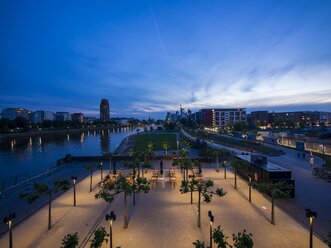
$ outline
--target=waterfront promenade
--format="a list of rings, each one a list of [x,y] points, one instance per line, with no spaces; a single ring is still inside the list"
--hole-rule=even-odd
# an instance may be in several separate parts
[[[69,233],[79,232],[80,244],[85,240],[83,247],[89,247],[89,238],[92,230],[99,225],[104,226],[108,230],[108,224],[104,219],[105,214],[108,207],[116,213],[117,219],[113,224],[114,246],[129,247],[193,247],[192,242],[199,238],[208,244],[209,236],[209,223],[207,215],[208,210],[212,210],[215,217],[215,226],[221,225],[230,242],[232,241],[232,233],[239,232],[245,229],[253,234],[255,247],[271,248],[278,247],[308,247],[309,232],[280,209],[276,208],[276,225],[270,224],[270,202],[259,193],[253,190],[251,205],[247,199],[247,184],[239,178],[238,183],[238,191],[233,188],[233,174],[229,171],[227,180],[223,179],[223,171],[218,173],[213,169],[203,169],[204,177],[214,180],[216,187],[223,187],[227,194],[222,198],[215,197],[210,204],[202,203],[202,228],[197,228],[196,224],[197,220],[196,195],[194,195],[194,204],[190,205],[189,194],[180,194],[179,187],[181,176],[180,170],[176,170],[177,180],[177,185],[174,189],[167,180],[158,182],[156,186],[151,189],[150,193],[138,193],[136,206],[132,206],[132,198],[128,197],[129,228],[123,229],[123,196],[119,195],[115,201],[109,205],[102,200],[94,200],[94,195],[98,190],[96,183],[100,176],[99,172],[94,174],[94,191],[89,193],[89,176],[77,184],[77,207],[72,207],[73,195],[72,189],[55,199],[53,205],[53,226],[52,230],[47,230],[47,205],[14,229],[14,247],[55,247],[60,247],[62,238]],[[0,247],[6,247],[8,242],[8,234],[0,238]],[[326,247],[320,240],[314,237],[314,247]],[[168,160],[163,162],[165,168],[170,168],[172,160]],[[154,166],[158,167],[159,161],[154,161]],[[146,176],[151,177],[151,171]],[[109,243],[102,246],[108,247]]]

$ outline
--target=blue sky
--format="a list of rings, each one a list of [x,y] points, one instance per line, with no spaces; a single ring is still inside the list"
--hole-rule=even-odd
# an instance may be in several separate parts
[[[257,110],[324,110],[331,111],[331,1],[237,1],[233,0],[223,1],[139,1],[28,1],[6,0],[0,2],[0,109],[19,106],[34,110],[41,109],[57,111],[83,112],[87,115],[97,116],[101,98],[106,97],[111,105],[112,116],[163,117],[164,112],[177,110],[180,104],[194,110],[205,107],[246,107],[248,111]]]

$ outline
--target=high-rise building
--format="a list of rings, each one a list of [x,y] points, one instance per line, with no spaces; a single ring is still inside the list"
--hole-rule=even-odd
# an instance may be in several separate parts
[[[103,98],[101,101],[100,106],[100,120],[103,121],[108,121],[110,116],[110,108],[108,100]]]

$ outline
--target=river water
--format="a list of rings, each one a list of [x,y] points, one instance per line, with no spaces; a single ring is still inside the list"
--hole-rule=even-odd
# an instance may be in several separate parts
[[[57,159],[64,157],[66,154],[79,155],[101,155],[102,152],[114,151],[125,137],[135,132],[135,129],[125,128],[119,129],[110,129],[95,131],[86,131],[78,133],[50,135],[44,136],[38,136],[16,139],[8,140],[0,143],[0,187],[6,187],[26,178],[35,175],[55,166]]]

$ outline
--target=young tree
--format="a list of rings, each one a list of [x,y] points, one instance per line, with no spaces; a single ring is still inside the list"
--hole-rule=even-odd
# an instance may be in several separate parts
[[[92,240],[91,241],[90,248],[101,248],[103,243],[106,242],[107,244],[108,240],[109,234],[108,235],[104,227],[99,227],[98,229],[94,231],[94,236]]]
[[[218,227],[213,229],[212,238],[215,243],[216,243],[218,248],[225,248],[229,245],[227,241],[228,237],[224,234],[223,228],[222,230],[220,224]]]
[[[262,183],[252,182],[252,187],[262,193],[268,194],[271,198],[271,205],[272,203],[271,210],[271,223],[275,225],[274,207],[274,203],[275,199],[289,198],[290,196],[291,191],[293,188],[293,186],[284,181],[280,181],[276,183]]]
[[[231,159],[231,164],[233,168],[234,166],[234,188],[237,189],[237,171],[239,170],[243,170],[248,171],[249,165],[250,164],[246,161],[245,160],[233,159],[232,161]]]
[[[183,194],[190,192],[197,192],[198,194],[198,217],[197,226],[201,228],[201,197],[203,197],[203,201],[207,203],[211,202],[212,198],[214,194],[220,197],[222,197],[227,193],[225,192],[224,192],[222,188],[218,188],[214,191],[208,189],[211,187],[213,187],[214,183],[210,180],[203,180],[199,181],[193,178],[191,181],[187,181],[183,180],[180,188],[180,192]]]
[[[47,184],[38,182],[33,184],[34,191],[30,192],[22,192],[19,194],[20,198],[24,198],[26,197],[29,204],[33,203],[34,202],[43,195],[47,194],[49,198],[48,201],[49,208],[48,215],[48,229],[51,229],[51,210],[52,200],[53,200],[52,196],[59,191],[63,192],[69,189],[70,185],[69,181],[65,179],[59,179],[54,182],[52,187],[50,188]]]
[[[72,234],[68,234],[63,238],[62,243],[62,244],[61,248],[76,248],[78,246],[79,242],[79,237],[77,232]]]
[[[201,164],[200,161],[196,160],[193,161],[193,166],[196,167],[198,167],[198,173],[201,174],[202,174]]]
[[[193,245],[195,245],[195,248],[205,248],[205,243],[199,240],[195,240],[197,241],[193,242]]]
[[[135,160],[132,161],[128,162],[127,161],[124,165],[124,167],[129,168],[127,169],[132,169],[133,171],[132,182],[135,182],[136,180],[136,169],[139,168],[139,161]],[[133,206],[135,206],[135,197],[136,191],[134,190],[132,191],[133,201]]]
[[[180,155],[179,159],[174,160],[172,164],[172,166],[179,166],[181,170],[183,173],[183,178],[186,182],[188,179],[188,170],[192,168],[192,162],[191,160],[187,158],[188,152],[188,150],[184,148],[182,148],[179,153]]]
[[[169,148],[169,147],[168,143],[164,141],[162,145],[162,146],[166,153],[167,155],[167,152]]]
[[[120,176],[106,183],[103,187],[95,196],[96,199],[103,199],[107,202],[109,203],[113,201],[115,196],[121,193],[123,193],[124,197],[124,228],[128,228],[127,206],[127,195],[131,195],[134,192],[144,191],[145,193],[149,192],[150,188],[150,183],[147,179],[142,177],[138,178],[135,180],[127,180],[124,176]]]
[[[254,244],[253,239],[252,240],[253,235],[251,233],[247,233],[245,229],[244,229],[242,233],[238,232],[237,234],[232,234],[234,243],[234,247],[239,248],[253,248]]]
[[[92,183],[93,178],[92,180],[93,176],[93,171],[97,166],[94,164],[89,164],[85,166],[86,171],[87,170],[90,170],[90,192],[92,192],[92,184],[93,182]]]

